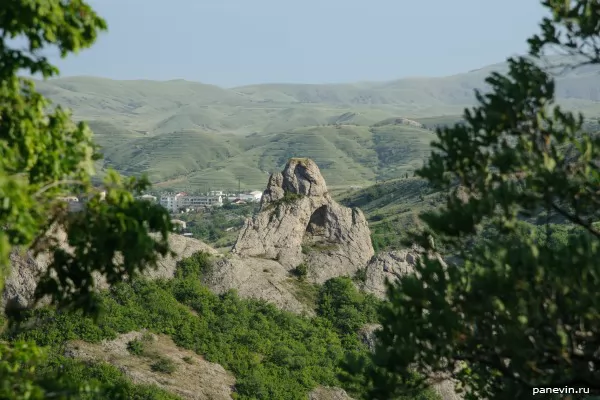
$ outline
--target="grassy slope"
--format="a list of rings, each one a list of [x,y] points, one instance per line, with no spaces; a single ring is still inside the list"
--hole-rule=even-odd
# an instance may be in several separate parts
[[[410,231],[421,228],[422,224],[419,220],[418,216],[421,212],[433,209],[443,203],[444,199],[441,194],[431,190],[423,179],[410,177],[405,179],[395,179],[357,190],[352,190],[336,195],[338,201],[347,206],[360,208],[366,215],[372,235],[373,243],[376,250],[401,248],[405,247],[402,242]]]
[[[399,176],[418,167],[428,152],[429,144],[434,136],[430,131],[406,125],[386,125],[373,128],[366,126],[342,125],[300,127],[286,132],[245,136],[221,134],[217,135],[208,132],[186,131],[151,136],[118,132],[120,139],[115,136],[98,135],[97,139],[104,147],[104,166],[110,166],[126,174],[147,173],[154,182],[159,182],[178,187],[209,187],[237,188],[238,178],[245,188],[261,188],[265,185],[269,172],[279,170],[290,157],[310,157],[316,161],[330,185],[368,184],[378,178]]]
[[[61,78],[38,83],[40,90],[56,102],[72,108],[76,118],[90,121],[106,156],[102,166],[110,166],[126,174],[147,173],[160,187],[183,188],[204,186],[235,188],[239,179],[246,189],[264,187],[267,172],[279,169],[289,156],[311,157],[318,161],[330,186],[367,185],[378,179],[398,178],[418,167],[427,154],[432,135],[426,130],[391,124],[379,126],[378,122],[403,117],[418,121],[430,129],[460,121],[460,113],[474,102],[473,88],[486,88],[482,81],[490,71],[506,69],[503,63],[467,73],[447,77],[403,79],[389,82],[323,85],[273,84],[257,85],[227,89],[204,84],[179,80],[163,82],[149,81],[123,81],[86,77]],[[563,104],[594,116],[600,114],[600,84],[595,70],[586,69],[559,80],[558,91]]]

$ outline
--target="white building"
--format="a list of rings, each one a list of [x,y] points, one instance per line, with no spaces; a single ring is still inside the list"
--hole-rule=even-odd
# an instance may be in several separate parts
[[[223,203],[223,199],[221,195],[211,196],[201,196],[203,195],[195,196],[186,196],[178,197],[177,204],[179,208],[205,206],[221,206]]]
[[[152,195],[146,194],[136,197],[141,200],[144,200],[153,202],[157,202],[157,197]]]
[[[262,192],[258,191],[253,191],[249,193],[240,194],[237,198],[247,202],[260,202],[262,197]]]
[[[223,199],[221,195],[215,196],[192,195],[182,192],[174,194],[170,193],[163,194],[160,199],[160,204],[168,210],[173,213],[177,212],[182,209],[196,208],[203,206],[221,206],[223,203]]]
[[[261,201],[263,193],[262,191],[253,191],[249,193],[254,197],[254,201],[259,202]]]
[[[160,204],[164,207],[169,211],[171,212],[175,212],[178,210],[177,203],[178,198],[185,194],[185,193],[166,193],[160,196]]]

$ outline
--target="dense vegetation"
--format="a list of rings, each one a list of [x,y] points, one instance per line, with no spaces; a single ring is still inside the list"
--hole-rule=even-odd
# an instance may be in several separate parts
[[[597,290],[600,280],[600,136],[586,132],[583,116],[566,112],[556,105],[555,82],[551,75],[526,57],[509,59],[507,75],[495,73],[487,77],[490,93],[477,95],[479,105],[465,112],[463,124],[438,130],[433,154],[417,174],[448,195],[443,207],[420,215],[426,226],[423,233],[412,238],[428,250],[435,251],[440,244],[455,251],[461,261],[458,266],[447,268],[435,257],[426,256],[417,264],[416,273],[401,278],[388,291],[390,301],[382,308],[380,318],[383,326],[375,354],[367,358],[370,365],[354,364],[364,385],[371,387],[369,399],[389,399],[401,395],[409,386],[420,387],[427,380],[407,382],[415,371],[424,375],[453,377],[461,383],[467,399],[528,399],[536,397],[534,389],[585,389],[565,397],[582,399],[586,395],[600,395],[600,297]],[[600,64],[600,3],[588,0],[568,1],[548,0],[543,2],[552,16],[541,21],[541,33],[528,40],[531,57],[540,57],[548,47],[580,55],[569,59],[573,67]],[[543,392],[547,398],[563,398],[560,392]],[[556,216],[568,226],[553,224]],[[526,219],[537,220],[538,226],[527,223]]]
[[[34,340],[40,346],[49,346],[52,350],[49,363],[40,373],[54,373],[60,364],[62,373],[82,381],[91,380],[103,385],[99,398],[115,398],[119,392],[124,399],[163,399],[172,398],[159,391],[151,395],[148,388],[124,384],[124,379],[114,368],[104,365],[85,365],[62,356],[61,349],[66,341],[80,339],[91,342],[114,338],[116,334],[144,329],[171,336],[177,345],[204,355],[207,360],[218,363],[234,373],[236,378],[235,395],[237,399],[305,399],[309,391],[317,385],[342,386],[337,375],[340,371],[339,363],[348,355],[366,355],[367,349],[356,333],[366,323],[375,322],[378,300],[359,293],[348,278],[331,279],[320,289],[317,299],[317,316],[311,319],[278,310],[273,306],[260,301],[242,300],[233,292],[218,297],[200,284],[200,276],[209,266],[209,257],[201,252],[179,263],[176,279],[168,281],[147,281],[141,279],[117,285],[101,296],[102,313],[97,322],[78,313],[62,313],[47,309],[30,312],[20,326],[5,334],[12,339]],[[360,395],[361,386],[348,386],[350,391]],[[431,393],[423,392],[419,399],[434,399]],[[141,351],[136,344],[130,344],[130,352]]]

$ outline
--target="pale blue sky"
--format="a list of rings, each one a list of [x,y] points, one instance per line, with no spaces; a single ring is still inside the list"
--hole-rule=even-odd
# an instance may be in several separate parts
[[[63,75],[90,75],[121,79],[185,79],[226,86],[271,82],[315,83],[389,80],[411,76],[437,76],[458,73],[503,61],[506,57],[526,50],[525,39],[535,31],[544,11],[537,0],[219,0],[93,0],[89,1],[109,23],[109,32],[102,35],[94,47],[59,63]]]

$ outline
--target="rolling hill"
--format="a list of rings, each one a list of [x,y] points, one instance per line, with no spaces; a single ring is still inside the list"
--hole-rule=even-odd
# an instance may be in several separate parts
[[[184,131],[133,139],[127,145],[106,146],[104,166],[114,168],[126,174],[138,174],[145,173],[160,186],[175,188],[201,188],[210,187],[237,188],[238,180],[247,188],[264,186],[269,173],[278,169],[290,158],[308,155],[318,163],[325,177],[332,186],[346,186],[350,184],[367,184],[377,179],[402,175],[409,173],[419,166],[429,150],[429,144],[434,137],[433,132],[422,128],[406,125],[384,125],[376,127],[347,125],[331,125],[295,128],[286,132],[245,136]]]
[[[308,156],[318,162],[331,186],[364,185],[376,180],[402,177],[419,167],[429,151],[433,128],[458,122],[463,109],[474,104],[473,89],[486,89],[484,79],[492,71],[506,71],[506,64],[498,64],[449,77],[401,79],[393,81],[314,85],[298,84],[264,84],[230,88],[180,80],[166,81],[120,81],[91,77],[69,77],[37,82],[38,89],[57,103],[72,108],[76,119],[88,121],[105,156],[100,168],[112,167],[127,175],[145,173],[161,188],[237,187],[238,181],[247,188],[262,188],[269,172],[281,168],[286,159],[293,156]],[[600,114],[600,69],[589,67],[567,73],[556,80],[559,103],[568,108],[581,111],[594,118]]]

